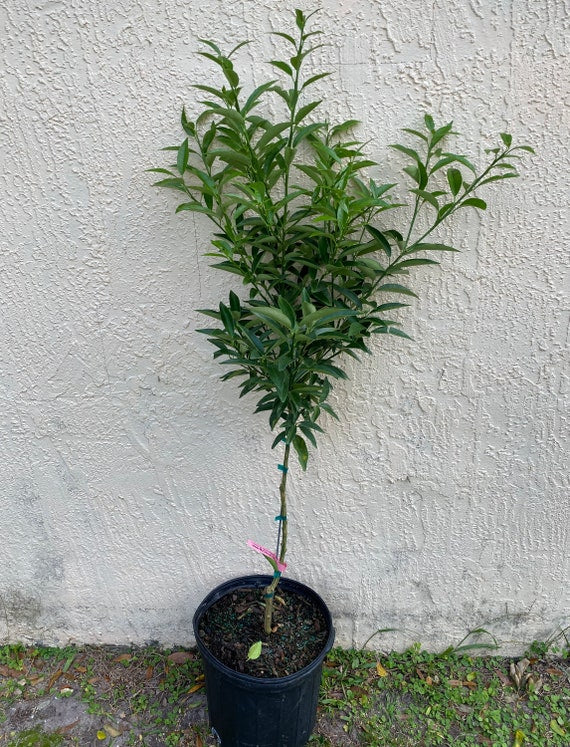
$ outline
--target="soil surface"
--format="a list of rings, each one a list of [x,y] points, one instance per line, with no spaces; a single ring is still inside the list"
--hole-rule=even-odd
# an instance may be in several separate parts
[[[290,675],[309,665],[323,651],[328,635],[327,625],[321,610],[309,599],[284,589],[279,589],[275,597],[272,633],[266,635],[263,629],[264,608],[261,589],[247,588],[236,590],[218,600],[204,614],[200,623],[200,635],[205,646],[220,661],[233,670],[260,678],[274,678]],[[249,648],[260,640],[262,644],[259,658],[248,659]]]

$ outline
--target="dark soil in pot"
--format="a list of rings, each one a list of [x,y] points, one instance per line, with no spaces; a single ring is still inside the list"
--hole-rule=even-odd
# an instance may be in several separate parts
[[[320,609],[308,598],[281,588],[276,592],[272,633],[268,635],[263,630],[263,592],[258,588],[244,588],[234,590],[217,601],[207,610],[200,620],[199,633],[207,649],[220,661],[234,671],[262,678],[283,677],[294,673],[309,665],[322,651],[329,633],[325,619]],[[259,658],[252,660],[247,659],[248,652],[252,644],[262,640],[262,652]]]

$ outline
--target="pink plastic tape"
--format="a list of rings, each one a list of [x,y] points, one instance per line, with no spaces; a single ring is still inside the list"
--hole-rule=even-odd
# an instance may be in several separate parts
[[[282,572],[286,569],[287,565],[285,562],[281,562],[273,552],[255,542],[248,540],[247,545],[256,551],[273,560],[276,564],[279,571]]]

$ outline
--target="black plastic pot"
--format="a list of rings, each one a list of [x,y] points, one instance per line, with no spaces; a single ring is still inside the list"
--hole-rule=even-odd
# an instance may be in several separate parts
[[[255,575],[237,578],[226,582],[210,592],[198,608],[193,619],[193,629],[204,664],[207,696],[210,724],[222,747],[305,747],[314,727],[323,661],[333,644],[334,630],[330,613],[324,602],[317,593],[299,582],[285,578],[280,581],[281,588],[309,599],[320,608],[327,624],[328,636],[322,651],[312,663],[295,673],[281,678],[258,678],[237,672],[229,668],[212,655],[202,641],[199,633],[200,621],[206,610],[221,598],[239,588],[264,588],[273,578],[269,576]]]

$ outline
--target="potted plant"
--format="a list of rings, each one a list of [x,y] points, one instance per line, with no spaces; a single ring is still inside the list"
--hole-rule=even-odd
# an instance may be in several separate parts
[[[199,84],[201,113],[191,120],[183,109],[181,121],[186,136],[182,144],[168,149],[176,152],[176,165],[152,170],[162,175],[156,185],[180,192],[184,199],[175,210],[204,213],[216,226],[208,255],[216,260],[212,266],[242,281],[244,293],[231,292],[215,309],[201,310],[216,323],[202,330],[215,348],[214,356],[226,369],[223,380],[239,377],[240,394],[257,396],[256,412],[266,412],[275,435],[272,447],[282,450],[275,553],[252,542],[248,543],[269,561],[273,574],[233,580],[212,591],[196,612],[193,628],[204,659],[211,722],[223,745],[268,747],[305,745],[314,724],[322,661],[335,637],[329,611],[314,591],[281,576],[285,569],[288,533],[287,480],[293,452],[303,470],[322,430],[322,415],[337,417],[328,400],[335,379],[347,378],[342,361],[369,352],[369,339],[378,333],[407,338],[394,314],[415,294],[404,281],[416,267],[439,264],[434,257],[457,250],[431,235],[462,209],[486,210],[478,190],[488,183],[517,177],[516,160],[531,147],[513,145],[511,136],[503,132],[499,146],[487,150],[488,162],[479,171],[466,156],[448,150],[453,124],[437,126],[427,114],[420,129],[405,129],[409,144],[391,146],[406,157],[409,207],[391,197],[395,186],[363,175],[376,164],[365,155],[362,143],[351,134],[359,123],[351,119],[335,125],[317,115],[321,101],[306,96],[327,73],[305,74],[306,59],[318,48],[318,30],[308,31],[309,15],[295,10],[295,32],[278,34],[287,51],[285,58],[268,62],[287,84],[272,79],[245,93],[232,59],[244,42],[225,55],[213,41],[205,41],[201,55],[220,68],[224,83],[218,87]],[[269,118],[263,105],[272,96],[283,115]]]

